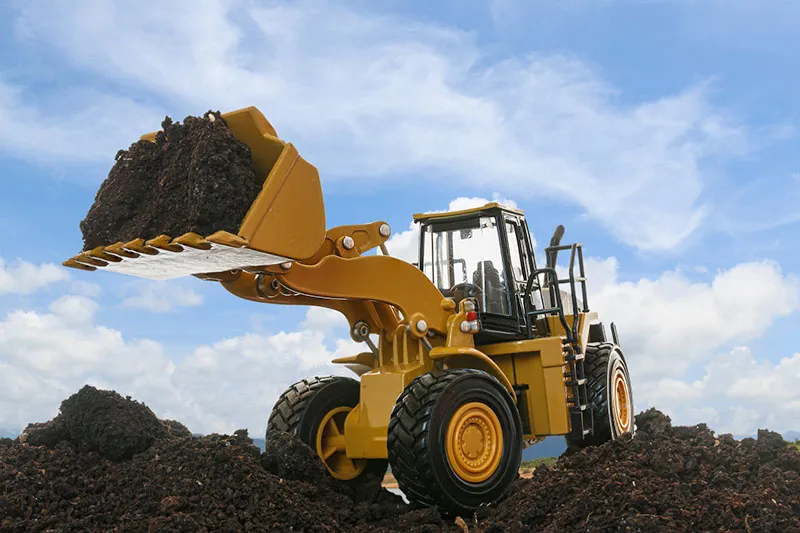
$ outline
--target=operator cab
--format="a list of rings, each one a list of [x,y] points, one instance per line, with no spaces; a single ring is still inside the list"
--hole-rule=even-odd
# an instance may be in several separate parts
[[[477,299],[481,328],[475,339],[477,345],[526,338],[526,317],[524,301],[527,281],[536,268],[529,231],[523,212],[493,202],[477,208],[443,213],[416,214],[413,219],[421,225],[418,266],[439,289],[444,296],[459,301],[467,297]],[[541,292],[537,290],[528,296],[532,308],[542,308]]]

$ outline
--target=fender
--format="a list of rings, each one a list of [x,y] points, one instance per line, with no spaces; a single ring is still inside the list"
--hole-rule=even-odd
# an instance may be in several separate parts
[[[435,347],[430,352],[429,357],[433,360],[444,360],[445,365],[449,368],[473,368],[485,371],[497,379],[508,391],[513,399],[517,399],[512,385],[508,378],[494,361],[486,355],[475,348],[465,347]]]

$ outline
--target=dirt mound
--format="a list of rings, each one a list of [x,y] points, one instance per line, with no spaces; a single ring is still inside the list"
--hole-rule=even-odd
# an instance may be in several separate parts
[[[25,441],[0,439],[0,528],[4,532],[84,531],[147,532],[309,531],[406,532],[594,531],[705,531],[800,532],[800,454],[773,432],[760,431],[757,439],[735,440],[729,436],[715,436],[706,426],[672,427],[669,418],[654,409],[637,416],[638,435],[562,457],[552,468],[539,467],[530,479],[519,479],[503,502],[472,517],[454,520],[441,517],[434,509],[415,509],[384,489],[360,496],[330,479],[310,448],[289,434],[272,434],[263,455],[243,429],[231,435],[192,436],[182,424],[170,421],[159,422],[162,431],[147,448],[124,460],[112,461],[73,438],[62,438],[50,447],[31,445],[40,434],[33,430]],[[97,398],[110,399],[104,392],[85,388],[75,395],[85,400],[66,405],[88,407],[79,419],[85,431],[100,425],[92,419],[106,417]],[[62,425],[50,425],[50,434],[73,435]],[[121,404],[118,396],[105,404],[112,411]],[[121,418],[117,422],[137,426],[132,417]],[[142,408],[125,399],[129,410]]]
[[[338,490],[322,464],[305,444],[289,434],[271,435],[269,456],[260,452],[244,429],[230,435],[193,436],[185,426],[173,421],[158,421],[147,407],[111,392],[85,387],[62,404],[62,412],[49,423],[30,425],[21,440],[0,439],[0,531],[21,532],[59,531],[63,532],[104,531],[125,532],[351,531],[372,531],[372,522],[392,519],[408,509],[402,498],[379,488],[366,503]],[[129,451],[130,435],[139,435],[151,415],[159,427],[149,445],[121,460],[110,450],[116,446]]]
[[[122,460],[146,449],[160,436],[165,436],[168,432],[180,434],[182,430],[172,422],[166,427],[148,407],[129,398],[124,398],[115,392],[99,390],[88,385],[62,402],[59,415],[50,422],[29,425],[24,432],[25,439],[29,444],[53,447],[62,441],[67,441],[83,452],[94,451],[111,460]],[[188,431],[181,423],[183,430]]]
[[[482,524],[484,531],[703,531],[800,532],[800,455],[776,433],[761,430],[757,439],[734,440],[730,435],[717,436],[703,424],[691,427],[672,427],[669,418],[653,408],[637,416],[637,437],[623,439],[563,457],[551,468],[539,467],[530,479],[519,480],[506,500],[493,509]]]
[[[190,231],[205,236],[221,229],[236,234],[247,211],[261,189],[264,177],[257,177],[252,167],[252,159],[249,147],[235,138],[218,112],[209,111],[202,117],[187,116],[182,125],[166,117],[154,142],[140,140],[116,154],[116,162],[99,190],[86,217],[80,224],[84,242],[84,250],[121,241],[125,242],[138,238],[150,239],[164,233],[174,238]]]

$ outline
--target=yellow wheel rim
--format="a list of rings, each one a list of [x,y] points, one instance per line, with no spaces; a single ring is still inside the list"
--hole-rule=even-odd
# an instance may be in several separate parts
[[[448,461],[453,470],[462,480],[472,483],[478,483],[486,480],[496,471],[502,458],[503,442],[503,435],[499,419],[493,410],[488,406],[480,402],[471,402],[460,407],[452,417],[448,426],[446,440]]]
[[[332,477],[341,480],[350,480],[362,473],[366,466],[367,459],[352,459],[346,456],[346,442],[344,432],[345,419],[352,408],[348,407],[338,407],[328,412],[323,419],[317,431],[316,442],[316,452],[322,460]]]
[[[621,368],[617,368],[612,379],[614,398],[614,422],[618,434],[629,432],[631,423],[631,409],[629,399],[628,383],[624,372]]]

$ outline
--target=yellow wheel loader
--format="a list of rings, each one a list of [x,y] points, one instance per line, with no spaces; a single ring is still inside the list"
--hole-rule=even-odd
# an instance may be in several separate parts
[[[523,449],[550,435],[564,436],[572,448],[597,445],[634,431],[634,406],[629,373],[613,322],[608,335],[596,312],[589,312],[581,244],[560,244],[565,229],[559,225],[545,253],[545,266],[537,265],[524,213],[494,203],[463,211],[414,215],[420,229],[418,264],[391,257],[385,245],[392,232],[385,221],[326,228],[320,181],[317,169],[302,158],[292,144],[282,141],[260,111],[252,107],[221,115],[234,135],[249,146],[257,175],[264,177],[263,187],[236,234],[219,231],[210,235],[186,234],[112,243],[76,255],[63,264],[85,270],[103,270],[152,279],[192,276],[218,283],[234,295],[254,302],[325,307],[341,312],[349,322],[351,335],[366,350],[332,362],[350,367],[359,380],[336,376],[314,377],[291,385],[276,403],[267,423],[267,431],[291,431],[317,452],[332,477],[350,484],[391,470],[408,500],[461,514],[499,500],[516,478]],[[556,270],[559,253],[569,266]],[[141,138],[153,141],[154,132]]]

